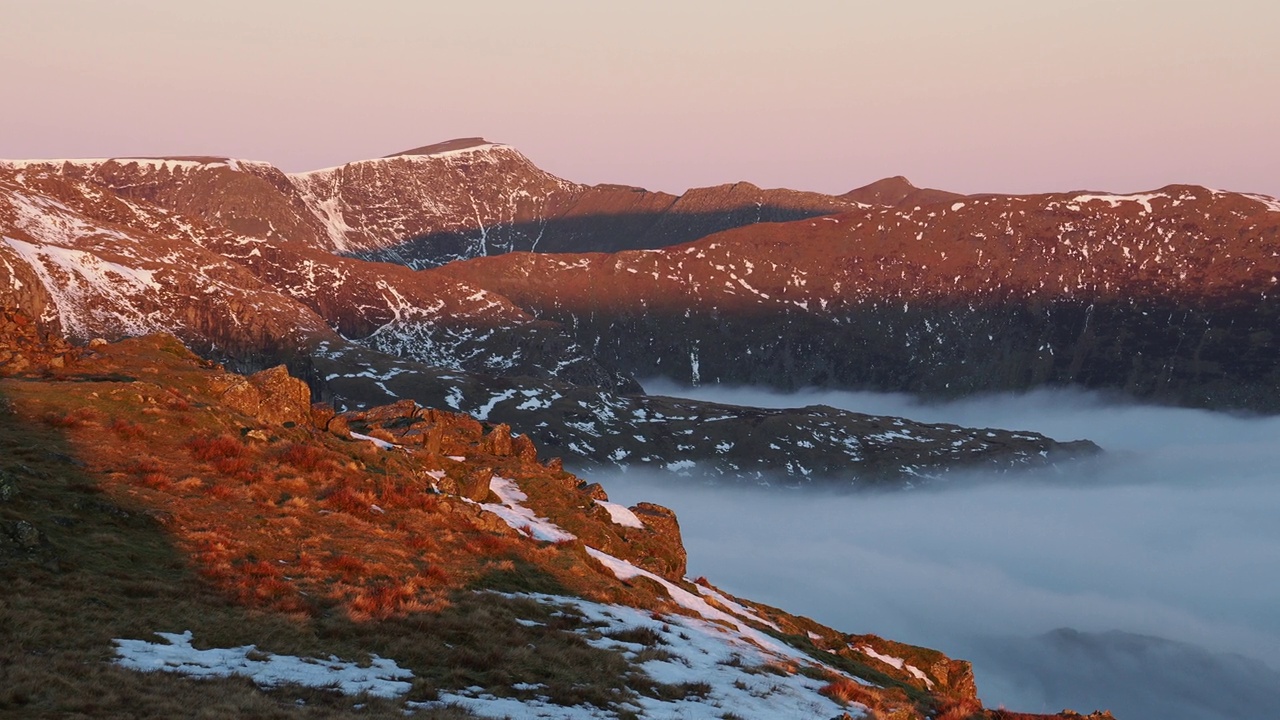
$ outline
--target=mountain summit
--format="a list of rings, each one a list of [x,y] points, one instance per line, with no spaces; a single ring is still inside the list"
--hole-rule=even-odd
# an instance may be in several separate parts
[[[888,177],[850,191],[840,196],[844,199],[869,205],[905,206],[912,205],[925,205],[963,198],[963,195],[941,190],[916,188],[905,176]]]
[[[432,144],[388,155],[387,158],[405,156],[429,156],[454,151],[476,149],[485,147],[496,146],[496,144],[490,142],[481,137],[472,137],[468,138],[459,138]]]

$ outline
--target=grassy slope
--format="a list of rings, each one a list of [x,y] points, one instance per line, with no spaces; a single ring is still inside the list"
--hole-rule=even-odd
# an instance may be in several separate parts
[[[640,562],[664,553],[658,534],[613,526],[570,474],[532,460],[528,447],[509,448],[500,433],[465,418],[434,417],[440,430],[415,452],[388,452],[308,426],[268,425],[223,406],[219,394],[239,379],[194,357],[172,338],[151,337],[103,347],[41,377],[0,379],[0,479],[18,490],[0,506],[0,644],[0,714],[19,716],[325,717],[349,714],[358,703],[366,716],[403,717],[401,704],[297,687],[262,692],[246,680],[191,681],[175,675],[135,673],[112,666],[113,638],[154,639],[153,632],[193,630],[197,647],[256,645],[264,651],[361,661],[376,653],[414,671],[410,700],[432,700],[438,691],[480,686],[499,696],[519,696],[516,683],[542,684],[554,703],[606,706],[635,696],[680,697],[690,689],[664,686],[648,679],[619,654],[586,643],[582,618],[535,602],[475,590],[525,591],[574,596],[666,612],[676,610],[656,583],[643,579],[621,582],[587,555],[582,541],[535,543],[456,495],[433,492],[437,477],[459,489],[493,472],[518,480],[532,507],[593,544]],[[971,699],[941,696],[845,656],[840,668],[888,686],[846,697],[883,710],[884,717],[914,717],[937,708],[958,719],[977,709]],[[808,639],[815,632],[824,646],[839,645],[844,635],[773,609],[757,608],[783,628],[780,634],[822,656]],[[361,430],[398,439],[423,422],[391,416],[355,422]],[[840,698],[853,690],[836,683],[830,692]],[[464,714],[448,707],[433,713],[446,717]]]

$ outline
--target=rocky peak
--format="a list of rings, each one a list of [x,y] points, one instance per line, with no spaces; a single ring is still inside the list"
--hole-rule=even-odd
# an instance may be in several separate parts
[[[906,177],[900,175],[882,179],[840,195],[840,198],[869,205],[899,206],[922,205],[936,203],[964,197],[960,194],[939,190],[915,187]]]

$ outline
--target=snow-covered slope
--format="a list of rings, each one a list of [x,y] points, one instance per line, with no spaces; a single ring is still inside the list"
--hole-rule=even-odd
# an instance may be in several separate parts
[[[201,245],[214,233],[231,242],[242,240],[223,230],[209,230],[148,204],[127,200],[88,183],[47,171],[44,165],[0,166],[0,265],[10,278],[0,293],[24,305],[30,304],[31,283],[38,283],[44,300],[38,309],[43,322],[82,342],[94,337],[116,338],[160,331],[172,332],[199,347],[229,352],[281,351],[333,335],[326,324],[302,305],[280,295],[241,266]]]

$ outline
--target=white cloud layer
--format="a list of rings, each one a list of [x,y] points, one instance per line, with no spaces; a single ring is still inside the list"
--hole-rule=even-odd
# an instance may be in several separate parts
[[[1071,392],[1039,392],[1018,396],[996,396],[943,405],[922,404],[903,396],[811,391],[786,396],[757,390],[706,388],[679,392],[719,401],[772,406],[822,403],[855,410],[971,425],[1036,430],[1060,439],[1091,438],[1109,451],[1104,460],[1038,476],[967,477],[935,490],[888,493],[803,492],[681,485],[631,474],[602,479],[614,500],[629,503],[648,498],[677,510],[689,552],[691,575],[703,574],[729,591],[813,617],[848,632],[870,632],[980,660],[992,637],[1025,638],[1065,627],[1095,634],[1116,630],[1190,643],[1211,652],[1236,652],[1277,666],[1280,621],[1280,418],[1248,418],[1194,410],[1113,404],[1096,395]],[[1002,667],[988,658],[975,667],[985,702],[1026,710],[1062,709],[1040,689],[1001,676]],[[1098,707],[1142,706],[1143,689],[1136,687],[1132,697],[1085,697]],[[651,381],[649,392],[676,392]],[[1152,684],[1148,699],[1167,691]]]

